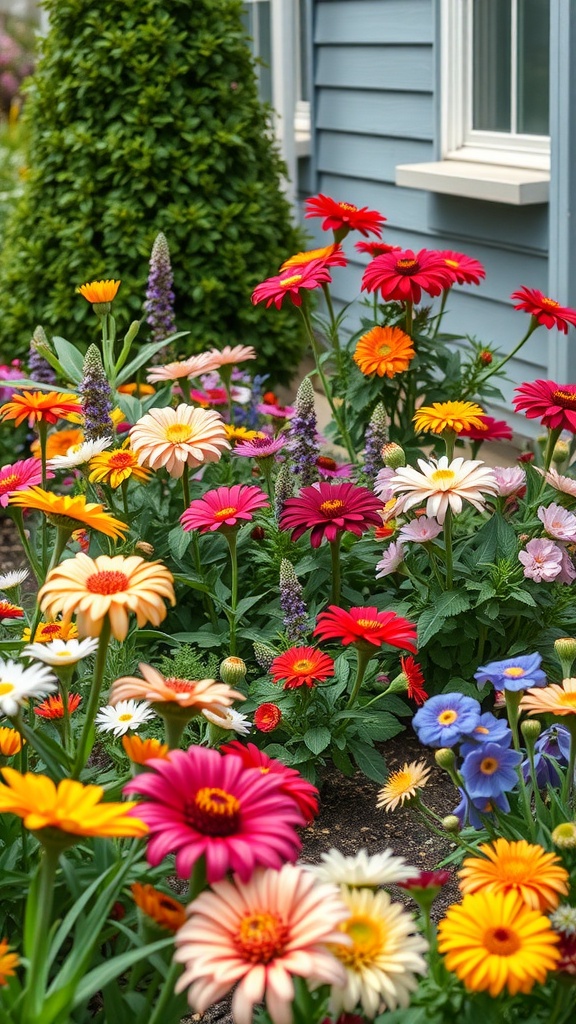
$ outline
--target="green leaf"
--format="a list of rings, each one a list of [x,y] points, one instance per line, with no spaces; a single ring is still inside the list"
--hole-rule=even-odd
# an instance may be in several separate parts
[[[140,350],[137,356],[124,367],[117,376],[114,383],[116,387],[120,384],[127,382],[133,377],[138,369],[149,361],[155,353],[166,347],[172,341],[182,337],[187,336],[190,332],[184,331],[171,336],[171,338],[157,343],[144,345]]]
[[[170,948],[173,944],[173,936],[166,938],[130,951],[106,961],[88,973],[77,986],[72,1007],[74,1009],[85,1004],[101,989],[132,966],[140,961],[150,957],[153,953]]]
[[[432,607],[428,608],[419,616],[418,625],[418,649],[424,647],[434,635],[440,631],[446,619],[470,608],[470,599],[466,594],[456,591],[446,591],[435,598]]]
[[[304,742],[310,751],[315,754],[319,754],[328,747],[331,741],[331,732],[326,726],[310,727],[304,735]]]
[[[168,543],[169,549],[174,558],[180,560],[185,553],[191,541],[191,533],[187,533],[179,526],[172,528],[168,536]]]
[[[58,336],[53,336],[52,342],[60,363],[68,378],[78,384],[81,382],[83,375],[83,366],[84,358],[82,353],[73,345],[65,339]]]
[[[387,773],[386,762],[380,753],[373,747],[366,743],[359,741],[355,741],[354,746],[351,752],[358,767],[365,776],[376,782],[381,783],[385,781]]]

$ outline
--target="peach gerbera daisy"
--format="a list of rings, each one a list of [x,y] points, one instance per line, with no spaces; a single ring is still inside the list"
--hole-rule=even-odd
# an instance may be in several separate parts
[[[222,416],[217,412],[181,404],[176,408],[155,408],[139,420],[130,431],[131,443],[140,463],[154,470],[165,468],[171,477],[182,478],[185,465],[194,468],[206,462],[218,462],[223,451],[230,449]]]
[[[530,844],[526,840],[512,841],[500,837],[492,843],[482,843],[477,850],[484,856],[465,858],[459,874],[461,892],[466,894],[479,891],[492,892],[506,892],[515,891],[530,908],[544,911],[553,909],[558,905],[561,896],[569,893],[569,874],[562,865],[560,858],[554,854],[546,852],[540,845]]]
[[[116,295],[121,284],[120,280],[106,279],[108,280],[95,281],[87,283],[77,288],[76,292],[82,295],[86,300],[92,304],[103,304],[112,302]]]
[[[201,374],[208,373],[218,368],[219,364],[211,351],[191,356],[187,360],[173,362],[159,366],[152,367],[147,375],[147,380],[151,383],[177,380],[184,377],[188,378],[197,376]]]
[[[127,441],[121,448],[102,452],[92,457],[89,464],[89,481],[105,483],[113,489],[117,489],[124,481],[133,478],[142,483],[147,483],[151,476],[151,472],[140,465],[136,455],[131,449]]]
[[[10,495],[9,504],[28,509],[35,509],[43,512],[55,526],[67,526],[71,530],[88,527],[116,539],[128,531],[128,526],[105,511],[103,504],[89,503],[83,495],[69,496],[61,496],[46,491],[40,487],[32,487]]]
[[[6,403],[0,407],[0,419],[7,420],[14,420],[16,428],[27,419],[29,427],[40,421],[55,424],[59,418],[67,418],[70,413],[80,413],[81,409],[77,396],[73,394],[60,392],[46,392],[26,390],[19,394],[13,394],[10,402]]]
[[[122,738],[122,745],[127,756],[133,764],[144,765],[149,761],[155,758],[166,758],[169,753],[169,745],[161,743],[158,739],[152,738],[143,739],[136,734],[125,734]]]
[[[528,689],[523,696],[520,705],[520,711],[524,711],[530,714],[551,714],[557,716],[576,714],[576,678],[565,678],[561,684],[552,684],[539,688]]]
[[[160,562],[147,562],[140,556],[99,556],[93,559],[81,552],[50,570],[38,596],[42,611],[52,616],[62,612],[63,621],[68,622],[75,613],[79,635],[96,637],[100,635],[105,617],[109,617],[112,634],[117,640],[124,640],[128,632],[130,612],[134,612],[139,628],[150,622],[157,627],[167,615],[165,600],[175,604],[172,573]]]
[[[239,345],[233,346],[226,345],[222,350],[212,349],[209,354],[214,359],[216,366],[215,368],[219,369],[223,366],[234,364],[257,358],[255,350],[252,346]]]
[[[230,707],[234,701],[246,699],[243,695],[226,684],[213,679],[189,680],[164,676],[150,665],[140,663],[139,667],[144,679],[130,676],[117,679],[113,684],[108,698],[111,705],[115,705],[121,700],[132,699],[149,701],[153,704],[170,704],[176,707],[189,709],[194,713],[201,714],[205,709],[217,714],[220,709]]]
[[[366,375],[376,374],[380,377],[386,376],[390,378],[408,369],[411,361],[415,355],[412,340],[404,331],[397,327],[384,327],[376,326],[366,333],[359,339],[353,357],[361,372]]]
[[[395,507],[395,513],[404,512],[415,506],[421,505],[426,501],[426,515],[437,519],[440,524],[444,523],[449,507],[455,516],[461,513],[464,501],[468,502],[479,511],[483,510],[485,502],[483,493],[498,494],[498,487],[493,472],[480,460],[465,460],[460,457],[450,462],[445,455],[428,463],[422,459],[417,460],[420,472],[409,466],[399,468],[389,482],[391,490],[400,496]]]

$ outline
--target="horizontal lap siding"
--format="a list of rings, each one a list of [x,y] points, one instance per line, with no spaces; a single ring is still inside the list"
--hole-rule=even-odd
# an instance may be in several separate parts
[[[547,291],[548,208],[544,206],[517,208],[395,186],[395,165],[437,160],[437,102],[435,95],[433,0],[314,0],[315,126],[316,189],[335,198],[381,211],[386,217],[384,240],[408,248],[451,248],[474,256],[486,264],[487,278],[480,288],[460,288],[451,298],[445,329],[470,333],[509,352],[527,326],[526,315],[513,310],[508,296],[523,284]],[[541,331],[531,338],[520,360],[512,360],[508,369],[517,381],[547,375],[548,332]],[[364,261],[355,251],[353,243],[362,236],[349,237],[344,244],[352,264],[334,272],[333,294],[338,306],[357,297]],[[318,220],[305,221],[315,243],[326,241]],[[358,326],[359,307],[354,306],[346,320],[351,331]],[[502,387],[508,403],[513,384]]]

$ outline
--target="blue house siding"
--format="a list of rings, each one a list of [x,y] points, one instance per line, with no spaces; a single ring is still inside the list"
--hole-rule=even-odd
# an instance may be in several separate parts
[[[511,350],[529,325],[527,315],[513,310],[508,296],[522,284],[548,292],[548,206],[513,207],[395,186],[395,165],[428,161],[440,158],[438,97],[435,93],[438,53],[435,41],[435,5],[433,0],[314,0],[314,148],[316,172],[315,190],[341,200],[380,210],[387,217],[384,240],[408,248],[450,248],[473,255],[486,265],[487,278],[480,288],[455,288],[450,300],[445,329],[468,333],[498,346],[504,353]],[[509,399],[515,382],[548,374],[550,337],[542,329],[507,369],[514,382],[501,387],[507,398],[501,409],[517,429],[526,431],[526,419],[510,417]],[[362,271],[367,261],[357,255],[350,237],[345,244],[351,265],[334,274],[333,294],[338,307],[358,296]],[[347,322],[350,331],[358,326],[359,307],[352,307]],[[305,222],[319,242],[318,221]]]

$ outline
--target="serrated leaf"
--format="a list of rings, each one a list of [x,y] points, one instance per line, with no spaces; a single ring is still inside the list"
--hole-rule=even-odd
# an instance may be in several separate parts
[[[331,757],[335,766],[344,775],[348,777],[352,776],[355,770],[354,766],[346,750],[340,750],[333,747],[331,751]]]
[[[304,735],[304,742],[310,751],[315,754],[319,754],[327,748],[331,741],[331,731],[325,726],[316,726],[308,729]]]
[[[514,590],[510,596],[512,598],[530,607],[537,607],[537,604],[531,594],[525,591],[518,590]]]
[[[191,541],[191,534],[186,532],[180,527],[175,527],[170,532],[168,536],[168,543],[169,549],[174,558],[180,560],[186,551]]]
[[[436,598],[432,607],[423,611],[418,620],[418,649],[424,647],[434,635],[440,631],[446,619],[470,608],[470,599],[466,594],[456,591],[446,591]]]
[[[341,655],[335,660],[334,671],[334,677],[337,682],[347,684],[350,673],[350,666],[345,655]]]

